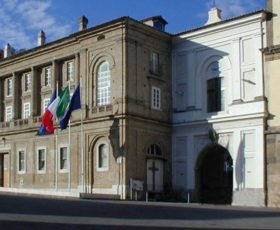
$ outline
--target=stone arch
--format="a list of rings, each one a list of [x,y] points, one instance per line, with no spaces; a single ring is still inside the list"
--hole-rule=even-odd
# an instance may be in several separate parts
[[[209,80],[209,76],[207,72],[210,66],[213,62],[217,62],[219,63],[219,67],[221,67],[219,76],[224,78],[226,82],[227,81],[230,82],[231,76],[230,72],[231,68],[231,62],[228,56],[223,56],[216,53],[216,54],[209,55],[204,57],[200,62],[197,68],[197,72],[196,88],[198,89],[196,93],[197,103],[200,107],[206,110],[207,106],[207,80]],[[227,98],[229,98],[229,90],[227,90],[226,97]]]
[[[166,165],[165,166],[166,160],[166,154],[164,150],[165,149],[163,144],[159,141],[155,139],[154,138],[154,142],[153,139],[146,143],[144,150],[144,152],[146,156],[146,184],[147,190],[153,194],[154,193],[159,193],[163,192],[164,188],[165,180],[164,182],[164,177]]]
[[[107,136],[103,135],[98,135],[90,142],[89,147],[88,165],[88,171],[87,169],[88,177],[88,184],[89,184],[91,189],[93,188],[94,182],[94,177],[96,161],[96,147],[100,141],[104,140],[105,141],[106,141],[110,149],[111,149],[111,145],[109,140]],[[111,152],[109,149],[109,156]]]
[[[196,163],[195,174],[196,190],[198,197],[199,201],[202,203],[227,204],[231,204],[232,200],[233,182],[233,177],[232,168],[233,160],[230,154],[227,149],[222,146],[218,144],[210,144],[203,148],[198,157]]]
[[[203,77],[205,76],[205,72],[207,71],[208,67],[212,62],[217,61],[221,62],[222,69],[220,70],[225,71],[231,69],[231,62],[228,56],[223,56],[215,54],[213,55],[204,57],[201,61],[199,65],[197,71],[198,69],[198,76]]]
[[[113,76],[112,72],[115,66],[115,60],[113,56],[110,53],[103,51],[93,56],[92,57],[89,66],[88,82],[89,82],[88,86],[89,98],[88,97],[89,102],[90,103],[88,103],[90,107],[94,107],[96,103],[95,98],[96,90],[96,86],[97,70],[101,63],[107,61],[109,64],[109,68],[111,72],[111,76]]]
[[[144,144],[143,154],[146,154],[147,155],[148,150],[151,145],[157,145],[161,150],[161,154],[162,152],[161,157],[162,159],[166,159],[167,158],[167,154],[165,150],[166,148],[166,147],[161,140],[159,140],[155,138],[151,138],[148,142],[146,142],[145,146]]]
[[[92,57],[89,66],[89,72],[90,74],[94,74],[95,73],[98,66],[104,61],[108,61],[110,66],[111,71],[115,66],[115,60],[113,56],[109,53],[105,51],[103,51],[93,56]]]

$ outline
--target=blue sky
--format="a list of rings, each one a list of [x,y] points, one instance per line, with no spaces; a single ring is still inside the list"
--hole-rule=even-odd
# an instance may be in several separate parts
[[[37,35],[40,30],[46,31],[47,42],[55,40],[68,35],[78,30],[78,18],[84,14],[89,20],[89,27],[97,25],[117,18],[123,16],[129,16],[135,19],[139,20],[153,16],[160,15],[164,17],[168,22],[166,30],[171,33],[178,33],[193,28],[202,26],[207,20],[208,11],[212,6],[214,0],[0,0],[0,48],[4,47],[6,43],[10,43],[16,50],[24,48],[28,49],[36,46]],[[245,13],[265,8],[266,0],[215,0],[216,4],[222,11],[222,16],[224,19],[241,15]]]

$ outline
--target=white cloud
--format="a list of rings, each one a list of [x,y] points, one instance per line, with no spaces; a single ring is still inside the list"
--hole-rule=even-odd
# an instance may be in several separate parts
[[[238,16],[251,11],[259,9],[261,6],[260,1],[258,0],[216,0],[216,6],[222,10],[222,16],[223,18],[227,18],[235,16]],[[211,7],[210,3],[208,3],[208,7]]]
[[[43,27],[47,28],[53,26],[55,23],[55,18],[52,16],[47,14],[46,10],[51,6],[51,2],[50,1],[42,2],[34,0],[28,0],[18,4],[18,5],[15,10],[28,24],[32,29],[39,29]]]
[[[259,0],[215,0],[215,4],[220,10],[221,8],[221,13],[222,19],[227,19],[233,17],[242,15],[253,11],[258,10],[263,7],[263,3]],[[204,19],[206,24],[206,22],[208,17],[208,10],[210,10],[213,6],[213,0],[207,0],[201,13],[197,14],[196,16],[197,18]]]
[[[28,35],[23,29],[21,24],[14,20],[12,16],[8,14],[8,13],[3,6],[0,10],[0,29],[1,33],[0,42],[2,43],[2,47],[0,48],[3,48],[6,43],[10,43],[11,45],[15,45],[21,47],[19,48],[25,47],[29,47],[33,44],[32,43],[29,36]]]
[[[14,47],[17,49],[24,48],[30,48],[35,46],[36,44],[37,35],[40,30],[44,30],[47,37],[47,41],[51,41],[57,39],[70,33],[71,29],[70,25],[61,23],[58,22],[55,16],[50,13],[49,10],[52,6],[52,1],[50,0],[0,0],[0,4],[2,2],[0,10],[0,30],[1,32],[0,43],[3,47],[6,43],[10,43]]]

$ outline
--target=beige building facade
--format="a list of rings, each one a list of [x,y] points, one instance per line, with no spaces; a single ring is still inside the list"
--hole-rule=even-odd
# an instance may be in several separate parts
[[[280,19],[277,13],[280,12],[280,2],[278,0],[267,0],[267,11],[258,11],[228,20],[222,20],[218,7],[209,11],[209,19],[203,27],[175,35],[171,35],[163,31],[167,22],[160,15],[139,22],[126,16],[91,28],[87,28],[87,19],[84,16],[80,19],[79,31],[56,41],[46,43],[46,34],[42,31],[38,35],[38,47],[16,53],[9,43],[0,55],[0,191],[23,192],[67,196],[86,196],[127,199],[144,198],[147,191],[150,196],[172,191],[172,189],[189,195],[192,202],[202,202],[202,181],[210,181],[216,161],[207,152],[222,153],[220,168],[227,173],[229,184],[228,192],[230,195],[225,203],[238,205],[279,206],[280,202],[279,184],[280,157],[278,152],[280,140],[280,106],[278,102],[279,64],[280,64]],[[60,91],[69,85],[71,94],[80,83],[82,108],[72,113],[70,125],[66,130],[61,131],[56,120],[56,129],[53,135],[38,136],[37,132],[41,124],[41,118],[55,90]],[[215,86],[217,92],[225,92],[225,108],[219,108],[217,100],[214,104],[207,99],[210,76],[206,75],[220,67],[226,80],[223,87]],[[211,105],[217,104],[216,110],[212,111]]]
[[[170,159],[171,144],[170,105],[171,77],[170,62],[171,36],[163,31],[166,21],[159,16],[141,22],[125,17],[88,29],[86,28],[87,20],[84,16],[81,20],[80,31],[56,41],[45,44],[45,35],[41,30],[38,40],[38,47],[13,55],[9,46],[5,46],[4,57],[0,62],[0,90],[1,94],[0,113],[0,182],[1,190],[8,191],[54,194],[105,194],[125,199],[129,196],[129,181],[137,180],[143,187],[143,191],[155,193],[162,192],[166,186],[170,185]],[[53,135],[39,136],[36,133],[41,123],[41,117],[50,100],[53,91],[57,88],[61,90],[69,84],[72,92],[80,82],[82,109],[72,113],[70,127],[62,132],[58,126]]]
[[[267,206],[280,206],[280,185],[279,181],[280,167],[279,141],[280,137],[280,116],[279,92],[280,78],[279,80],[280,71],[279,67],[280,63],[280,33],[279,29],[280,23],[280,19],[279,15],[280,9],[280,2],[276,0],[267,0],[267,7],[270,14],[270,19],[267,23],[268,33],[267,41],[268,45],[264,50],[265,72],[264,71],[265,79],[265,91],[268,101],[267,106],[268,114],[266,136],[266,168],[267,176],[266,174],[267,197]]]

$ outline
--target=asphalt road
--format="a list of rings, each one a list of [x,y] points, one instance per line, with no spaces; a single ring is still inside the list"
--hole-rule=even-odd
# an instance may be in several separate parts
[[[189,229],[280,229],[280,209],[256,208],[233,207],[227,206],[204,205],[175,203],[142,202],[126,201],[112,201],[50,198],[42,197],[19,196],[0,194],[0,230],[11,230],[15,229],[24,230],[36,229],[67,230],[77,229],[128,230]]]

